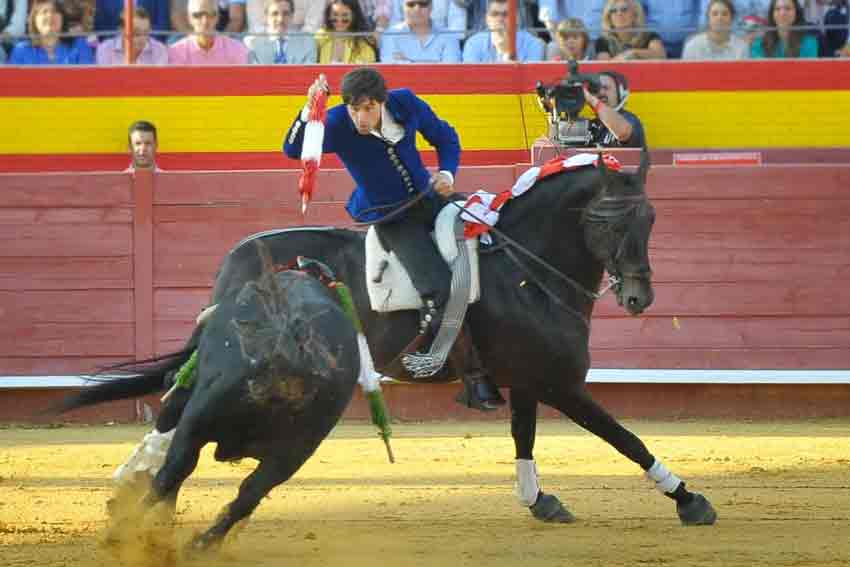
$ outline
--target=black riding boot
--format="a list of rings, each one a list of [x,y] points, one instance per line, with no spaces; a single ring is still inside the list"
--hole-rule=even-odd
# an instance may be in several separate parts
[[[463,391],[455,398],[458,402],[467,407],[484,411],[493,411],[504,405],[505,401],[497,389],[492,383],[482,363],[477,349],[472,341],[467,325],[463,323],[450,357],[457,371],[460,372],[464,387]]]

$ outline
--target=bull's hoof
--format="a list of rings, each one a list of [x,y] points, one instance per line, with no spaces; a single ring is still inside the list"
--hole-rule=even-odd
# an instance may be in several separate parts
[[[188,558],[196,558],[216,551],[220,545],[221,539],[214,536],[208,532],[197,534],[187,543],[184,549],[184,555]]]
[[[549,523],[571,523],[575,522],[575,517],[564,507],[556,496],[549,494],[545,494],[541,492],[534,505],[529,507],[532,514],[536,519]]]
[[[689,503],[683,506],[677,505],[677,512],[682,524],[686,526],[705,525],[712,525],[716,522],[717,516],[716,512],[708,500],[701,494],[696,493]]]

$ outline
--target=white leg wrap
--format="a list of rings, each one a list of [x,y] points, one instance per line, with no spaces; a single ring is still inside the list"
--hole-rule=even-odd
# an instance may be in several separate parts
[[[646,477],[655,483],[657,489],[663,493],[673,493],[682,481],[677,476],[668,470],[664,464],[656,459],[656,460],[650,469],[646,471]]]
[[[151,476],[155,476],[164,463],[168,449],[172,441],[175,429],[163,434],[155,429],[144,437],[141,443],[133,452],[126,463],[119,466],[113,474],[113,479],[117,482],[132,482],[134,474],[138,472],[147,471]]]
[[[380,378],[383,376],[375,370],[373,361],[366,338],[362,333],[358,333],[357,336],[360,361],[360,372],[358,378],[358,382],[361,386],[364,392],[371,392],[380,389]]]
[[[535,462],[532,460],[516,459],[516,470],[517,482],[515,488],[516,495],[522,505],[528,507],[532,506],[536,502],[540,489]]]

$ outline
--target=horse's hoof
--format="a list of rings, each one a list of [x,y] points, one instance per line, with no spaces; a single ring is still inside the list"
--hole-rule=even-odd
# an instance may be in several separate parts
[[[689,504],[682,506],[677,505],[677,511],[682,524],[686,526],[703,525],[712,525],[716,522],[717,516],[716,512],[709,501],[701,494],[695,493]]]
[[[576,519],[561,503],[555,495],[541,493],[534,505],[529,508],[532,514],[535,518],[548,523],[573,523]]]

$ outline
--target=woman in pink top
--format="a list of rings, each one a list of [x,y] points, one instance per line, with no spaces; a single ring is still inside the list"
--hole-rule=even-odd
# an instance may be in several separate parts
[[[219,65],[249,63],[250,51],[242,42],[216,33],[216,25],[218,18],[218,9],[216,0],[189,0],[187,8],[190,24],[194,30],[193,34],[177,42],[168,48],[168,58],[170,63],[196,65],[210,64]]]
[[[168,64],[168,52],[166,46],[160,42],[150,38],[151,27],[150,16],[145,7],[139,6],[134,9],[133,25],[134,33],[133,42],[135,58],[133,63],[142,64]],[[125,64],[125,44],[123,30],[124,16],[122,12],[118,33],[115,37],[105,41],[98,45],[96,55],[96,62],[100,65],[118,65]]]

